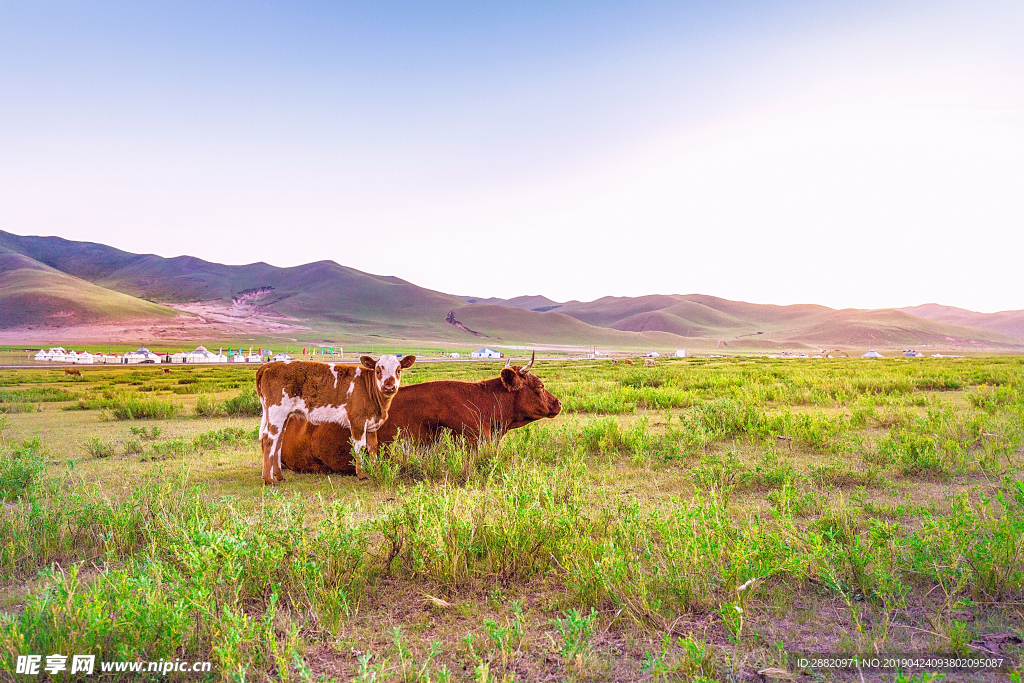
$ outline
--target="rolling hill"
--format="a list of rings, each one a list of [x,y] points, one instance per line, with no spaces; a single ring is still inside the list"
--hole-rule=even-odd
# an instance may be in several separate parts
[[[818,305],[777,306],[737,302],[703,294],[606,297],[589,302],[557,302],[538,294],[507,299],[456,296],[423,288],[396,277],[372,275],[327,260],[284,269],[261,262],[233,267],[186,256],[172,258],[134,254],[100,244],[45,237],[20,236],[0,231],[0,326],[10,329],[29,326],[68,327],[94,322],[140,319],[168,320],[176,315],[173,305],[196,313],[200,324],[224,321],[246,323],[244,329],[282,335],[302,330],[328,338],[379,338],[491,344],[601,345],[616,348],[782,348],[898,347],[928,344],[945,348],[1008,350],[1024,350],[1024,311],[983,314],[931,304],[902,310],[833,309]],[[242,328],[235,324],[217,332],[232,335]],[[189,335],[192,328],[178,327],[179,335]],[[194,332],[209,340],[209,330]]]
[[[0,252],[0,329],[31,326],[64,327],[96,323],[143,319],[172,320],[179,312],[169,308],[106,289],[54,269],[21,254]]]
[[[898,309],[914,316],[955,325],[986,329],[1002,333],[1012,337],[1024,339],[1024,310],[1003,311],[989,314],[972,311],[964,309],[936,304],[925,304],[919,306],[909,307]]]

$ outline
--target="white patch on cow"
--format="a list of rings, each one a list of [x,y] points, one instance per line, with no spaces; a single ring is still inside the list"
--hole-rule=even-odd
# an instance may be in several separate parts
[[[312,423],[317,424],[327,422],[337,423],[344,427],[349,428],[350,423],[347,411],[345,406],[333,406],[327,405],[314,408],[308,412],[308,420]]]
[[[376,363],[376,368],[381,370],[380,376],[376,378],[377,386],[378,390],[383,390],[384,384],[389,378],[392,379],[397,387],[400,381],[397,372],[400,367],[400,361],[395,355],[382,355]]]
[[[298,412],[308,417],[305,402],[301,397],[290,397],[286,392],[282,391],[282,397],[280,403],[268,406],[264,405],[264,414],[266,421],[266,431],[264,435],[271,439],[270,456],[276,458],[278,469],[281,465],[281,454],[279,446],[283,440],[284,424],[290,414]],[[277,434],[270,434],[269,425],[276,426]]]
[[[353,380],[350,384],[348,389],[346,393],[346,400],[348,400],[352,395],[354,391],[355,386],[355,382]],[[357,372],[357,377],[358,375],[358,369]]]
[[[368,418],[365,423],[365,432],[376,432],[383,424],[385,421],[377,418]]]
[[[357,367],[355,370],[355,377],[359,377],[361,374],[362,369],[361,367]]]
[[[339,375],[335,364],[331,363],[329,366],[335,380],[334,387],[337,388],[339,381]]]

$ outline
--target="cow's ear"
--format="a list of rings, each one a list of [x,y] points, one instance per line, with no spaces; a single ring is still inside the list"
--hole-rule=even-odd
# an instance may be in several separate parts
[[[401,367],[406,369],[413,365],[417,357],[413,355],[407,355],[403,356],[400,362]]]
[[[506,367],[501,370],[500,374],[500,378],[503,384],[508,391],[516,391],[520,389],[522,385],[522,379],[516,370],[510,367]]]
[[[364,356],[366,355],[360,357],[361,364],[364,368],[372,370],[375,368],[377,361],[370,356]]]

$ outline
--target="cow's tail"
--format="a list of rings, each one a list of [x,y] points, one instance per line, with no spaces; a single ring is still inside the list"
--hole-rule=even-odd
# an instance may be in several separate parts
[[[264,396],[262,392],[262,377],[266,370],[268,366],[267,364],[263,364],[258,368],[255,378],[257,396],[262,399]]]

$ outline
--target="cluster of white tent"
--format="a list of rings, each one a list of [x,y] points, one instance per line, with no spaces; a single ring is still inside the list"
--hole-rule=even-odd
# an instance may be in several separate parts
[[[62,347],[52,347],[48,350],[42,348],[33,356],[36,361],[72,364],[125,364],[158,363],[162,358],[145,347],[141,347],[137,350],[128,352],[122,355],[115,354],[91,353],[87,351],[77,352],[73,350],[68,351]]]
[[[34,356],[35,361],[71,364],[131,364],[154,363],[193,364],[225,363],[229,362],[229,356],[224,354],[222,349],[215,353],[210,351],[203,346],[199,346],[194,351],[159,355],[144,347],[124,353],[123,355],[69,351],[62,347],[52,347],[48,350],[40,349]],[[232,354],[230,362],[239,363],[262,363],[271,352],[260,348],[260,352]],[[294,360],[288,353],[279,353],[272,356],[269,360]]]

